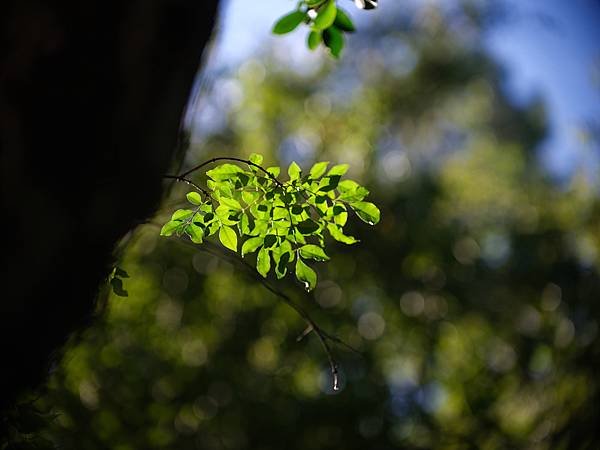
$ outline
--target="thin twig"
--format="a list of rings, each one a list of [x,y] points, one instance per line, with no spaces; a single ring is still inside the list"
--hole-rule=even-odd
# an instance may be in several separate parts
[[[226,252],[218,246],[209,241],[203,241],[203,247],[199,247],[188,241],[171,237],[174,240],[197,249],[205,251],[218,257],[230,261],[243,267],[246,271],[246,275],[263,285],[267,290],[276,296],[293,309],[306,322],[308,331],[305,330],[303,337],[313,331],[316,335],[327,357],[333,380],[333,390],[339,390],[339,366],[334,356],[328,341],[339,344],[360,355],[360,352],[337,337],[332,335],[321,328],[303,308],[292,300],[288,295],[274,287],[264,278],[260,276],[252,266],[245,261]],[[154,223],[149,223],[149,225],[159,227],[159,225]]]
[[[195,183],[184,176],[170,175],[164,175],[163,178],[168,179],[172,179],[178,181],[183,182],[192,186],[201,192],[208,198],[210,197],[210,193]]]
[[[180,175],[179,177],[182,178],[200,169],[205,166],[218,161],[232,161],[244,163],[249,165],[255,167],[260,170],[264,173],[280,187],[283,188],[284,186],[277,178],[261,166],[249,160],[233,157],[216,157],[197,165]]]

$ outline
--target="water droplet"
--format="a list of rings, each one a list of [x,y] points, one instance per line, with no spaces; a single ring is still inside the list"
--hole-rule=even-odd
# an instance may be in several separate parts
[[[308,282],[304,282],[304,287],[307,292],[311,291],[310,290],[310,284]]]
[[[339,391],[340,389],[339,383],[339,379],[337,371],[333,373],[333,390],[335,391]]]
[[[374,225],[375,224],[371,221],[368,221],[369,226],[370,225]]]

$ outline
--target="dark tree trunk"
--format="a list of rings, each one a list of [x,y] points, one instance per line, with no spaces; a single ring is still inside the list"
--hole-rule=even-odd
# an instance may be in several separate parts
[[[3,0],[0,9],[0,121],[1,195],[3,214],[0,325],[0,410],[12,404],[23,389],[36,386],[44,379],[51,354],[65,342],[66,338],[92,316],[98,288],[111,269],[113,247],[124,234],[153,214],[161,195],[162,175],[166,172],[175,150],[181,118],[204,48],[211,34],[218,0],[115,0],[67,1]]]

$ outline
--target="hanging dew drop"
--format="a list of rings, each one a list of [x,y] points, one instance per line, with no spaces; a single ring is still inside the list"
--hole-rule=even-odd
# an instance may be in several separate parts
[[[334,371],[333,376],[333,390],[337,392],[338,391],[340,390],[338,373]]]

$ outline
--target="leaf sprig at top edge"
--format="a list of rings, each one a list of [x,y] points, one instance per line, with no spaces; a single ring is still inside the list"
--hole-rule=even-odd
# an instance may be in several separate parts
[[[314,50],[322,44],[329,49],[330,54],[335,58],[339,58],[345,45],[345,34],[355,32],[355,26],[347,11],[337,5],[336,0],[300,0],[295,9],[281,17],[277,20],[272,29],[273,34],[283,35],[292,32],[302,23],[306,24],[310,29],[307,39],[307,46],[310,50]],[[377,8],[378,0],[354,0],[355,6],[360,9],[368,10]]]
[[[243,169],[239,164],[223,163],[206,172],[208,177],[207,188],[203,193],[193,191],[185,195],[191,207],[176,210],[161,230],[161,236],[186,236],[194,243],[201,244],[205,238],[216,235],[224,246],[244,257],[252,253],[257,253],[257,270],[264,278],[273,271],[279,280],[292,271],[307,291],[314,289],[317,283],[317,274],[308,262],[321,262],[329,259],[325,249],[325,239],[327,234],[333,239],[346,244],[358,243],[357,239],[344,233],[350,211],[354,211],[359,218],[370,225],[378,224],[380,217],[379,209],[373,203],[364,201],[370,192],[354,180],[342,179],[348,169],[347,164],[329,166],[329,162],[316,162],[306,174],[294,161],[287,169],[288,180],[283,182],[277,178],[282,171],[279,167],[262,168],[262,155],[252,154]]]

